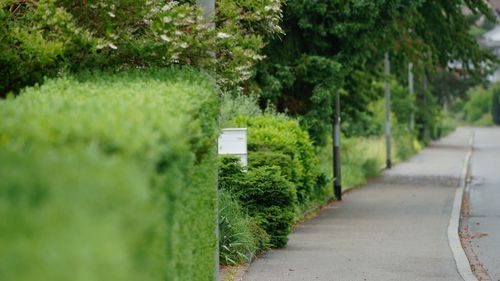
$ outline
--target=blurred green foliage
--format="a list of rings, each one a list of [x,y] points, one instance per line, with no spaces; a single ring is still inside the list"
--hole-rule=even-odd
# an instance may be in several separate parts
[[[219,111],[219,100],[210,81],[205,76],[187,69],[165,69],[161,70],[139,70],[116,74],[90,73],[48,81],[42,86],[25,89],[17,98],[0,101],[0,162],[2,179],[0,186],[1,235],[0,270],[3,280],[212,280],[214,272],[216,205],[216,161],[214,144],[219,131],[216,122]]]
[[[468,90],[467,95],[467,100],[465,103],[463,108],[465,113],[465,121],[470,124],[481,125],[492,125],[491,113],[492,105],[492,97],[493,91],[484,88],[480,86]]]
[[[406,83],[407,64],[413,61],[416,83],[425,80],[421,74],[435,70],[437,66],[445,67],[453,60],[471,62],[464,67],[464,72],[478,74],[481,64],[495,60],[493,55],[486,50],[480,48],[473,36],[467,33],[471,24],[470,17],[463,14],[462,9],[466,5],[475,17],[485,15],[490,19],[494,18],[487,4],[481,1],[446,0],[432,1],[421,0],[417,1],[387,0],[366,1],[362,0],[324,0],[314,1],[288,0],[284,8],[283,27],[285,35],[270,42],[263,51],[270,58],[259,65],[256,80],[261,89],[262,106],[272,102],[280,112],[300,117],[301,124],[308,129],[312,139],[317,145],[324,145],[331,128],[333,98],[339,91],[341,95],[341,117],[344,122],[343,133],[348,136],[367,135],[370,117],[367,106],[379,98],[373,88],[373,82],[382,80],[382,64],[384,53],[388,52],[391,57],[391,67],[399,83]],[[431,125],[440,114],[440,108],[431,104],[429,99],[418,104],[418,108],[430,109],[416,118],[422,139],[436,130]],[[443,104],[440,98],[435,103]]]

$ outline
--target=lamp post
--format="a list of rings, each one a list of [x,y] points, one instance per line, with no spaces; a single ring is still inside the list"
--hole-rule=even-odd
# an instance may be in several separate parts
[[[196,4],[203,10],[203,17],[205,21],[210,21],[208,20],[212,19],[215,14],[215,0],[196,0]],[[210,22],[208,23],[210,28],[214,28],[215,26],[216,25],[212,22]]]
[[[334,177],[333,181],[334,189],[334,194],[337,200],[342,200],[341,176],[340,155],[340,95],[339,91],[337,91],[334,103],[334,107],[333,130],[332,129],[333,137],[333,173]]]
[[[390,170],[392,166],[391,159],[391,117],[391,106],[390,101],[391,97],[390,88],[390,82],[389,78],[390,72],[390,64],[389,55],[386,51],[384,61],[385,85],[385,105],[386,109],[385,120],[386,147],[386,168]]]
[[[413,64],[411,61],[408,65],[408,82],[409,94],[412,95],[414,94],[414,81],[413,68]],[[413,132],[414,126],[414,115],[413,108],[410,115],[410,128]]]

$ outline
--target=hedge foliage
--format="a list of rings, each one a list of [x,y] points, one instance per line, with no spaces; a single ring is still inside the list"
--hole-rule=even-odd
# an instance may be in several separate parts
[[[326,191],[326,176],[319,171],[320,164],[314,147],[307,131],[301,128],[298,121],[282,115],[269,112],[263,113],[247,110],[250,106],[243,106],[244,112],[251,112],[251,115],[243,115],[236,117],[232,112],[224,111],[225,119],[231,120],[224,123],[239,127],[247,127],[248,136],[249,164],[246,172],[241,166],[238,158],[230,157],[223,157],[222,163],[219,174],[219,187],[231,193],[255,221],[270,237],[270,247],[285,247],[293,223],[302,216],[303,212],[314,206],[324,203]],[[265,249],[268,245],[262,244],[257,249]]]
[[[219,181],[221,189],[232,194],[261,228],[270,236],[269,246],[274,247],[282,247],[286,245],[291,228],[295,218],[296,198],[296,193],[295,186],[282,175],[279,167],[270,165],[249,169],[245,172],[241,166],[239,158],[229,157],[223,157],[219,173]],[[260,246],[265,248],[269,245],[261,244]]]
[[[166,70],[136,71],[114,74],[98,73],[47,81],[43,86],[26,89],[18,98],[0,102],[0,170],[2,180],[0,186],[0,229],[10,231],[0,231],[0,274],[3,280],[212,280],[214,271],[216,182],[215,140],[218,132],[216,124],[219,102],[213,86],[204,76],[188,70],[168,69]]]
[[[267,113],[260,116],[241,116],[235,119],[235,123],[240,127],[248,127],[248,138],[249,160],[251,166],[267,166],[272,165],[281,167],[281,173],[286,176],[289,181],[294,184],[297,191],[298,208],[305,209],[316,199],[323,196],[323,186],[321,185],[323,176],[319,170],[319,161],[316,155],[314,147],[307,131],[301,128],[297,121],[283,115],[279,115]]]
[[[491,110],[492,106],[492,92],[482,87],[476,87],[471,89],[467,92],[468,100],[465,104],[464,108],[465,114],[465,118],[468,123],[475,124],[480,123],[485,116],[490,117]]]

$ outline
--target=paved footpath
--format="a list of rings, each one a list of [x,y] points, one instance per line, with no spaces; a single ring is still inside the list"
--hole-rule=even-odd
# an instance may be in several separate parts
[[[479,260],[487,270],[491,280],[496,281],[500,281],[500,128],[474,128],[475,134],[474,150],[472,155],[471,170],[472,180],[469,193],[470,197],[469,230],[470,234],[476,237],[470,241]]]
[[[280,280],[295,281],[301,280],[306,281],[361,281],[420,280],[425,281],[440,280],[461,281],[448,243],[447,230],[454,198],[467,149],[470,129],[461,128],[439,142],[433,143],[410,161],[395,166],[392,170],[384,172],[380,178],[360,188],[347,193],[342,202],[332,204],[316,218],[300,225],[291,236],[287,248],[271,251],[255,261],[249,269],[243,280],[248,281],[276,281]]]

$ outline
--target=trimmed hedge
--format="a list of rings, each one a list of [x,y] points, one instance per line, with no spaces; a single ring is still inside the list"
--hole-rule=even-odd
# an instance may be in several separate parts
[[[315,201],[322,201],[324,198],[324,184],[321,179],[325,176],[321,174],[319,167],[319,160],[317,156],[312,142],[307,131],[302,129],[297,121],[283,115],[264,114],[260,116],[241,116],[235,119],[235,123],[240,127],[248,127],[248,138],[249,160],[250,166],[270,166],[274,165],[281,168],[281,172],[288,180],[294,184],[297,192],[298,207],[302,211],[315,204]]]
[[[216,166],[215,143],[218,132],[216,121],[219,110],[219,100],[209,79],[190,70],[168,69],[149,71],[139,70],[116,74],[98,73],[47,81],[43,86],[26,89],[18,98],[0,102],[0,169],[1,173],[0,198],[0,275],[4,281],[17,280],[212,280],[214,273],[216,198]]]

